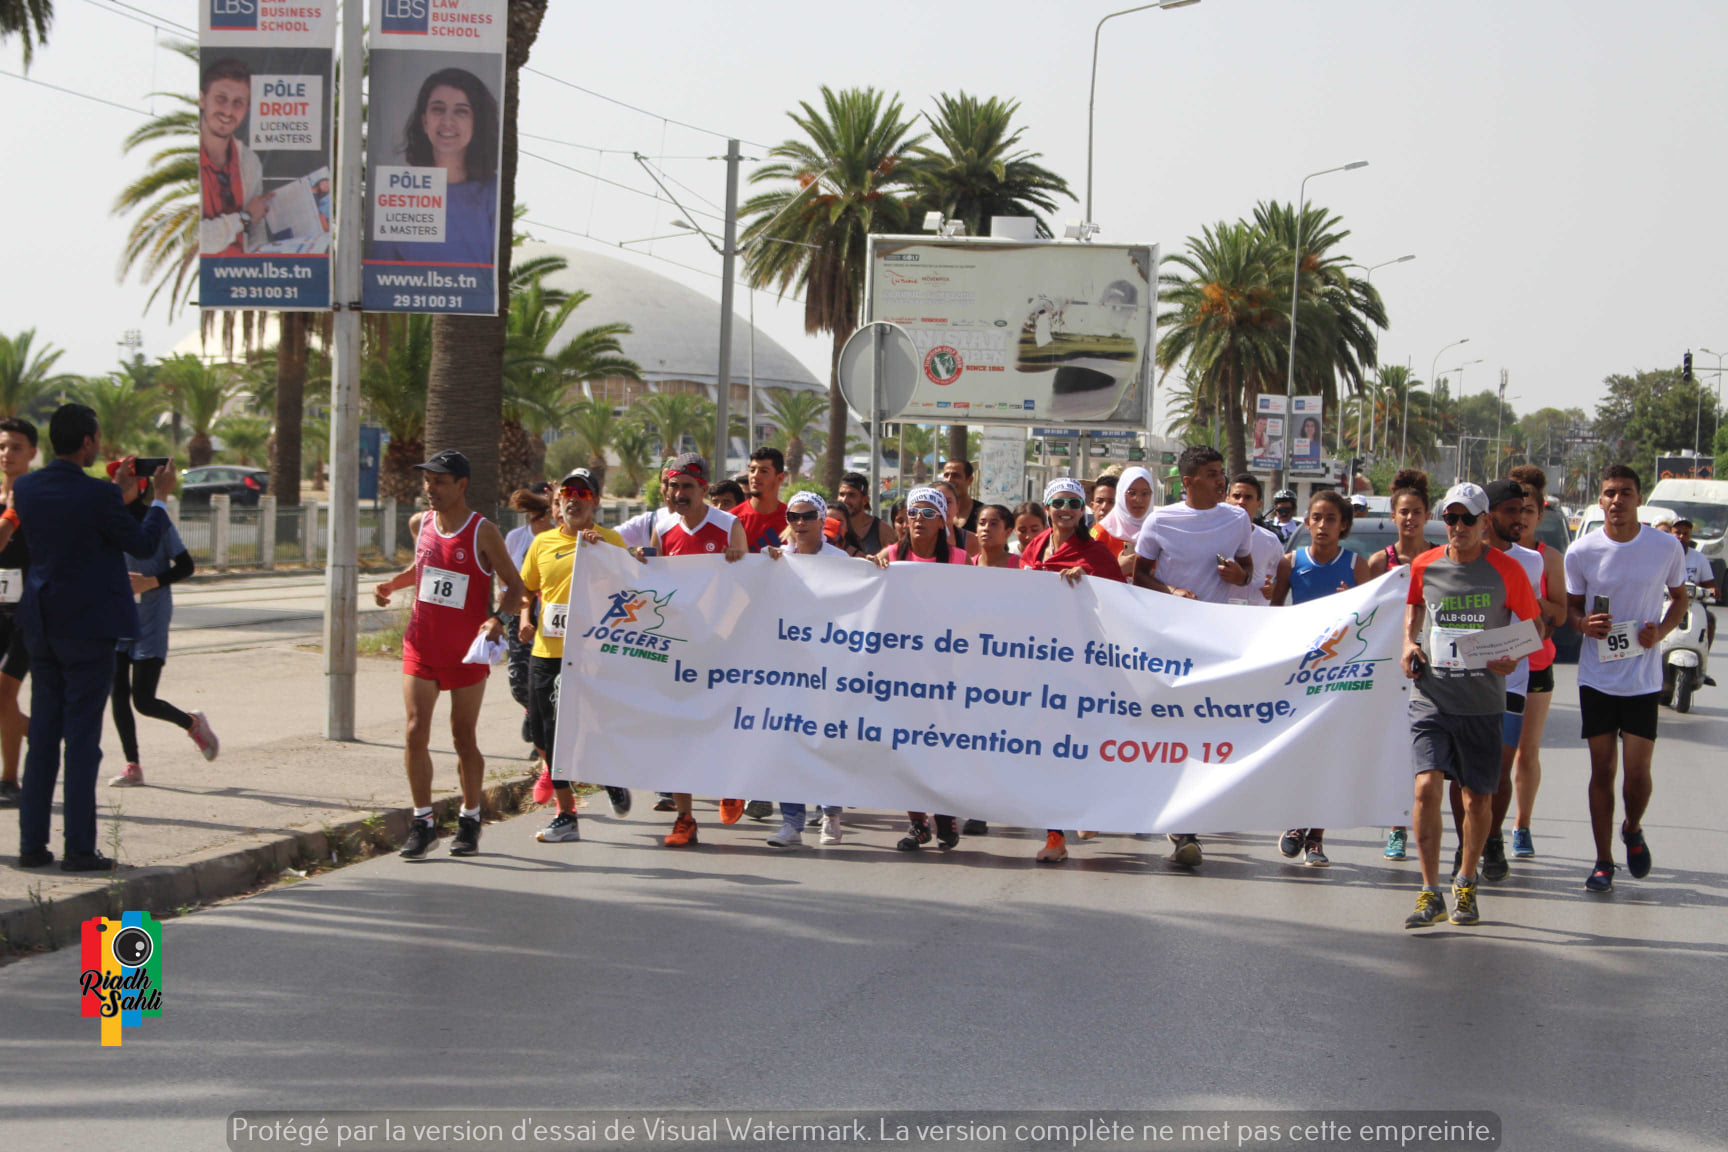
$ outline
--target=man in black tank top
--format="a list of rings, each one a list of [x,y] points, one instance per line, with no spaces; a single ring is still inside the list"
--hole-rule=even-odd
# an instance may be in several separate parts
[[[854,557],[872,555],[895,543],[897,538],[893,527],[871,513],[869,482],[861,473],[847,473],[841,479],[837,501],[846,511],[846,531],[837,543]]]

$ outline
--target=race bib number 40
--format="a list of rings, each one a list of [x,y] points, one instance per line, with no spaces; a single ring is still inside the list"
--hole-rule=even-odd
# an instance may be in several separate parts
[[[1621,621],[1613,624],[1605,636],[1596,641],[1598,663],[1604,663],[1618,661],[1637,655],[1640,649],[1635,633],[1637,629],[1635,621]]]
[[[461,609],[466,605],[470,575],[428,566],[423,569],[418,589],[417,599],[421,602]]]
[[[569,611],[569,604],[545,602],[542,606],[539,630],[542,636],[549,639],[562,639],[566,634]]]

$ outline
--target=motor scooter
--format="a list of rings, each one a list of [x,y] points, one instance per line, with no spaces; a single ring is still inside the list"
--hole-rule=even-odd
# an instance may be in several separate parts
[[[1688,611],[1680,624],[1660,644],[1664,679],[1660,699],[1662,704],[1672,706],[1677,712],[1684,713],[1690,711],[1694,692],[1708,682],[1709,643],[1706,592],[1689,581],[1685,586],[1689,597]]]

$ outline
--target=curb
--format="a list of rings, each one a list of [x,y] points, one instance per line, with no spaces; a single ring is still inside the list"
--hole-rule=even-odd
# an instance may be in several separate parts
[[[15,956],[38,950],[51,951],[77,943],[81,924],[92,917],[117,916],[123,911],[147,911],[165,919],[182,909],[248,893],[275,880],[287,869],[308,861],[331,861],[339,867],[368,857],[360,854],[369,847],[377,853],[396,849],[405,839],[413,813],[409,807],[363,813],[338,825],[278,833],[267,841],[242,848],[223,847],[198,851],[173,863],[124,869],[103,886],[60,899],[52,899],[0,912],[0,957]],[[519,813],[538,772],[525,778],[492,785],[483,792],[482,815],[495,821]],[[435,823],[455,818],[460,806],[460,796],[450,796],[433,803]]]

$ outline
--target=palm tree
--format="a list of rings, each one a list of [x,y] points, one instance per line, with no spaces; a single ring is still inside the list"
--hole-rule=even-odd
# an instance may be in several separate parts
[[[1355,280],[1345,275],[1349,257],[1333,249],[1351,233],[1338,228],[1341,218],[1311,204],[1303,210],[1301,221],[1301,270],[1299,276],[1295,383],[1297,394],[1320,394],[1332,405],[1341,402],[1340,377],[1347,391],[1360,392],[1366,372],[1376,367],[1378,330],[1387,328],[1387,316],[1380,296],[1368,280]],[[1255,225],[1280,245],[1284,251],[1281,281],[1288,285],[1292,279],[1291,255],[1297,246],[1296,214],[1292,205],[1263,202],[1255,208]]]
[[[95,377],[80,382],[74,389],[77,398],[95,411],[100,428],[103,449],[112,457],[138,453],[163,409],[165,398],[159,389],[149,386],[139,387],[123,373],[105,377]]]
[[[433,317],[422,314],[388,316],[372,330],[361,374],[361,395],[368,417],[383,428],[390,438],[380,470],[380,496],[409,504],[418,498],[420,487],[412,467],[425,459],[425,422],[434,326]]]
[[[820,392],[775,388],[769,390],[764,414],[785,436],[784,454],[788,475],[800,475],[807,448],[806,440],[812,436],[813,430],[828,409],[829,401]]]
[[[913,120],[905,119],[900,101],[870,88],[835,91],[823,86],[821,110],[804,101],[790,117],[806,137],[783,142],[768,151],[778,162],[763,166],[750,176],[753,184],[783,182],[781,186],[752,197],[740,211],[751,218],[744,231],[746,277],[754,288],[774,286],[782,297],[790,290],[804,295],[806,332],[830,334],[832,342],[828,419],[828,441],[843,444],[848,416],[838,383],[838,355],[859,321],[869,233],[904,231],[908,216],[906,162],[925,137],[911,135]],[[835,453],[823,481],[830,491],[837,490],[844,461]]]
[[[940,148],[917,146],[909,166],[914,192],[910,218],[917,221],[926,210],[939,210],[946,219],[962,221],[970,235],[986,236],[993,216],[1031,216],[1038,236],[1049,238],[1053,234],[1039,212],[1055,212],[1058,196],[1073,198],[1064,178],[1036,163],[1042,154],[1018,148],[1024,130],[1011,124],[1020,104],[993,97],[985,101],[962,91],[956,96],[941,94],[936,97],[937,116],[928,118]],[[967,426],[959,423],[949,428],[949,458],[967,458]]]
[[[191,432],[187,445],[188,464],[193,468],[210,464],[213,454],[211,434],[224,406],[236,390],[237,381],[233,368],[222,364],[208,364],[196,355],[182,354],[162,360],[159,376],[169,404],[181,417]]]
[[[638,495],[647,476],[654,443],[652,436],[638,424],[626,422],[621,424],[613,437],[612,444],[625,478],[620,495],[631,497]]]
[[[26,72],[32,63],[35,48],[46,44],[53,17],[52,0],[0,0],[0,43],[15,35],[20,39],[23,51],[23,65]]]
[[[234,414],[220,418],[215,427],[216,435],[223,441],[225,450],[235,458],[231,462],[244,466],[251,466],[264,455],[270,433],[270,425],[264,420],[252,415]]]
[[[701,420],[702,406],[707,401],[691,393],[675,392],[652,392],[638,399],[629,410],[628,418],[651,429],[658,438],[660,456],[671,457],[682,451],[682,443],[685,436],[695,432]]]
[[[566,425],[582,451],[586,454],[586,466],[593,475],[596,489],[603,492],[607,465],[606,454],[619,430],[620,426],[610,403],[599,400],[580,400],[573,405]]]
[[[48,344],[33,350],[37,330],[31,328],[20,332],[15,338],[0,334],[0,418],[35,415],[40,416],[53,401],[55,394],[66,389],[77,381],[77,377],[66,374],[53,374],[52,369],[64,352]]]
[[[1279,383],[1288,339],[1287,289],[1280,286],[1278,272],[1283,250],[1270,235],[1244,222],[1220,222],[1188,240],[1187,251],[1167,258],[1183,272],[1160,275],[1161,300],[1170,307],[1159,316],[1158,366],[1166,371],[1185,359],[1192,389],[1215,396],[1224,418],[1229,471],[1246,471],[1245,415],[1268,384]]]
[[[432,326],[430,371],[425,410],[425,439],[440,449],[453,448],[467,453],[474,471],[467,496],[471,505],[487,509],[499,503],[498,451],[502,416],[502,379],[506,329],[507,300],[496,316],[437,316]],[[512,0],[507,9],[506,60],[498,197],[499,241],[497,247],[496,283],[510,285],[517,160],[518,76],[528,57],[545,15],[547,0]]]

